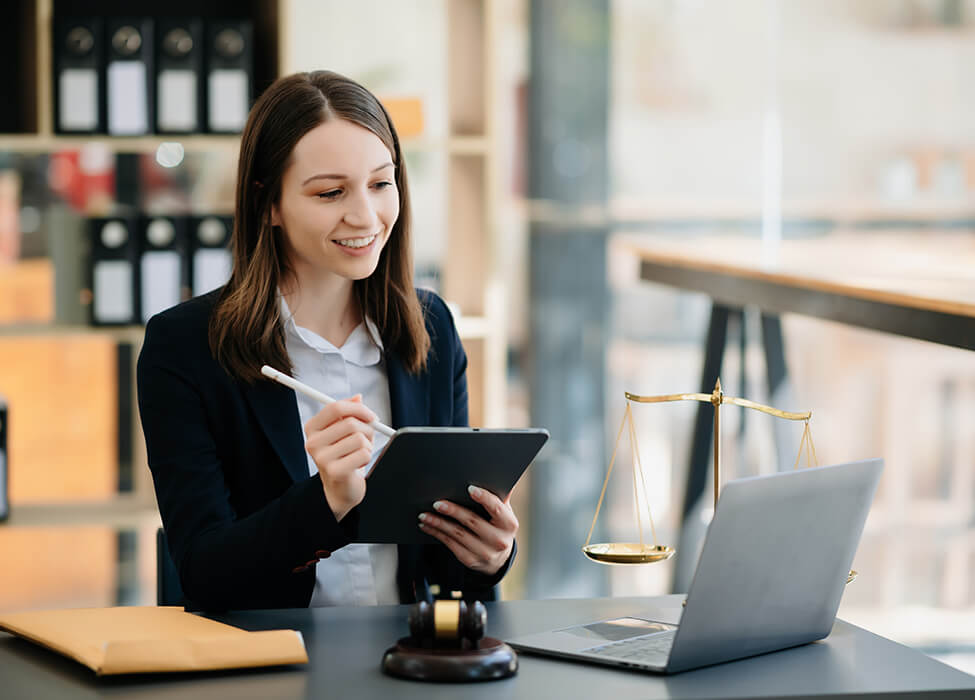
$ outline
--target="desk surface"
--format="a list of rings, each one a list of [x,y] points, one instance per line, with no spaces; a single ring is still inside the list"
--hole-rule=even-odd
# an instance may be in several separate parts
[[[311,662],[305,667],[187,675],[98,678],[81,665],[19,639],[0,634],[0,695],[4,698],[122,698],[187,700],[194,698],[270,699],[344,697],[407,700],[411,698],[574,698],[623,700],[638,698],[903,697],[975,698],[975,678],[913,650],[838,620],[827,640],[781,652],[665,677],[520,654],[518,674],[512,679],[460,686],[401,681],[386,676],[379,670],[382,652],[406,631],[407,606],[369,608],[332,608],[231,613],[217,618],[247,629],[293,628],[302,631]],[[520,601],[488,604],[489,635],[504,638],[561,626],[637,613],[668,621],[679,619],[681,595],[656,598]]]
[[[733,306],[752,304],[772,313],[798,313],[974,350],[975,346],[975,236],[965,232],[886,233],[882,232],[840,232],[818,237],[784,240],[772,256],[758,238],[738,236],[690,237],[622,236],[619,244],[639,257],[642,279],[709,294],[716,302]]]

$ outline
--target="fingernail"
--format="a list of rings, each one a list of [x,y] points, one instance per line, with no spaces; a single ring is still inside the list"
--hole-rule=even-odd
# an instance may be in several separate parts
[[[421,521],[426,521],[428,517],[426,513],[420,513],[417,518]]]
[[[473,485],[469,485],[468,490],[469,494],[473,497],[478,497],[481,493],[481,489]]]
[[[446,510],[447,507],[445,503],[441,501],[438,501],[433,504],[434,509],[439,510],[437,511],[442,511]]]

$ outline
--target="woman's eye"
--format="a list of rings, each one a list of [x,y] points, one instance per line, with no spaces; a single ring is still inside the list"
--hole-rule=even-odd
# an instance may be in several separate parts
[[[389,181],[381,181],[376,183],[375,183],[374,187],[381,190],[394,185]]]
[[[316,196],[321,199],[334,199],[338,197],[341,193],[341,189],[336,189],[316,194]]]

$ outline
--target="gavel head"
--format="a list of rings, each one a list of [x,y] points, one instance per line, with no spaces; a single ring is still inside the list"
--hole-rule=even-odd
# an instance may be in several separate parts
[[[462,600],[439,600],[432,604],[422,601],[412,605],[409,614],[409,625],[411,636],[415,642],[422,645],[447,646],[460,646],[466,640],[475,645],[484,636],[487,618],[486,609],[480,601],[469,603]]]

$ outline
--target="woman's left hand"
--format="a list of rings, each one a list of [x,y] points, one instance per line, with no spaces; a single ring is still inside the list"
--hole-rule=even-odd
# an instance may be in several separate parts
[[[461,564],[472,570],[489,576],[495,574],[503,566],[510,556],[519,524],[507,499],[503,501],[487,490],[473,486],[468,488],[472,499],[485,508],[491,519],[486,520],[470,510],[449,501],[436,501],[433,508],[445,518],[431,512],[420,514],[419,529],[444,543]]]

